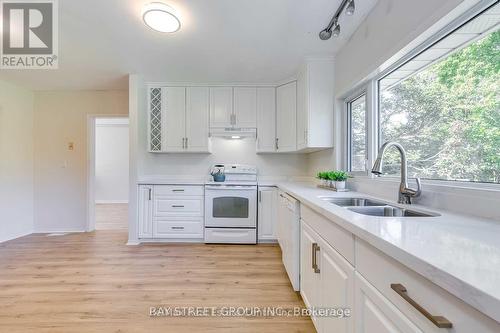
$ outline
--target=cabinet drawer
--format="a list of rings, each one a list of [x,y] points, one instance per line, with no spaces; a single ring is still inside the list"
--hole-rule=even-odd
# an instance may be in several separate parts
[[[331,246],[336,250],[352,264],[354,264],[354,237],[351,233],[332,222],[304,205],[301,205],[301,219],[304,221],[316,232]]]
[[[197,218],[195,219],[155,219],[153,223],[153,233],[155,238],[203,238],[203,218]]]
[[[399,295],[396,291],[391,288],[391,284],[399,284],[405,287],[407,295],[432,315],[444,317],[452,323],[454,333],[465,333],[476,332],[487,333],[500,332],[500,324],[494,320],[486,316],[425,278],[361,240],[356,239],[356,267],[359,273],[377,289],[414,323],[425,332],[446,332],[450,330],[439,328],[423,315],[414,307]]]
[[[205,243],[223,243],[246,244],[255,244],[257,235],[255,229],[242,229],[220,228],[205,228]]]
[[[177,197],[171,197],[155,196],[154,207],[154,217],[181,216],[203,216],[203,198]]]
[[[204,187],[195,185],[154,185],[154,194],[164,196],[204,196]]]

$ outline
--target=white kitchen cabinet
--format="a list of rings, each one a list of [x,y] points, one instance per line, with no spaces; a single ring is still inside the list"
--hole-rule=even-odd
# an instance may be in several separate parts
[[[186,118],[185,110],[186,106],[186,89],[183,87],[166,87],[161,89],[163,90],[162,98],[163,112],[164,116],[162,120],[162,127],[163,131],[162,146],[165,147],[165,151],[170,152],[184,152],[186,136],[185,134]]]
[[[186,90],[186,150],[189,152],[210,152],[209,126],[209,105],[210,101],[209,96],[209,88],[205,87],[188,87]]]
[[[300,67],[297,78],[297,124],[296,128],[297,146],[297,151],[310,152],[333,147],[333,136],[334,130],[333,126],[334,92],[334,61],[330,58],[319,58],[317,59],[309,59]]]
[[[233,119],[234,115],[233,110],[233,87],[211,87],[210,90],[210,127],[220,128],[223,127],[233,127]]]
[[[257,138],[256,147],[257,153],[276,152],[276,89],[273,87],[261,87],[257,89]]]
[[[302,221],[301,232],[301,294],[306,306],[310,307],[325,308],[336,308],[341,307],[353,310],[354,302],[354,267],[309,226],[306,221]],[[321,317],[313,317],[312,319],[318,332],[323,333],[331,332],[342,333],[354,332],[353,322],[351,318]]]
[[[277,196],[278,196],[276,187],[259,187],[258,200],[258,238],[259,242],[272,242],[276,241],[276,227],[278,203]]]
[[[257,87],[235,87],[233,91],[234,105],[233,126],[240,128],[256,128],[257,97]]]
[[[297,150],[296,115],[296,104],[297,102],[296,97],[297,89],[296,82],[294,81],[287,84],[277,87],[276,91],[277,109],[276,142],[277,152],[293,152]]]
[[[355,274],[355,288],[356,306],[354,310],[355,318],[356,333],[422,333],[424,332],[415,325],[374,287],[368,282],[357,272]],[[378,269],[383,269],[379,267]]]
[[[149,112],[148,151],[153,152],[178,153],[197,152],[203,153],[210,152],[209,129],[208,116],[209,118],[209,99],[208,88],[163,87],[151,87],[149,90]]]
[[[153,211],[153,185],[140,185],[138,188],[138,238],[152,238],[153,234],[153,221],[152,217]]]
[[[348,309],[353,316],[354,298],[354,267],[341,255],[320,237],[318,253],[319,258],[320,282],[319,286],[320,296],[320,307],[329,309],[341,307]],[[354,324],[352,318],[320,317],[320,331],[324,333],[332,332],[341,333],[354,332]]]
[[[300,274],[300,293],[305,304],[309,308],[320,307],[320,277],[318,269],[316,267],[317,249],[319,236],[306,224],[302,221],[301,226],[300,267],[301,265]],[[311,318],[318,332],[320,332],[319,319],[313,315]]]

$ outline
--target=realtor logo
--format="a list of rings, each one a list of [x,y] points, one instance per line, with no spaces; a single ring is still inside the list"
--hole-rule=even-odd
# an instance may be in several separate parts
[[[0,0],[0,6],[1,10],[0,15],[2,24],[1,45],[0,55],[1,59],[0,66],[1,69],[57,69],[58,65],[58,39],[57,0],[33,0],[29,1],[11,0]]]

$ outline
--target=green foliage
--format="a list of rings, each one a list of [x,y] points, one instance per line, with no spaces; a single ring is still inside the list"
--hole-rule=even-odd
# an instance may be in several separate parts
[[[333,181],[345,181],[349,178],[351,177],[347,172],[339,170],[336,170],[332,171],[318,172],[317,177],[319,179],[321,179]]]
[[[381,94],[381,128],[383,141],[394,140],[399,142],[408,150],[409,172],[425,178],[490,182],[500,183],[500,31],[496,31],[413,76]],[[394,151],[388,154],[384,170],[394,174],[399,172],[398,154]]]

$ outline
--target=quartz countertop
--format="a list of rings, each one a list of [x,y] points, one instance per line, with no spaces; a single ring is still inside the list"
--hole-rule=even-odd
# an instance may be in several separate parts
[[[360,197],[380,199],[357,192],[336,192],[318,188],[313,183],[287,182],[277,182],[276,186],[296,198],[303,204],[337,224],[431,281],[483,313],[500,322],[500,223],[470,216],[459,215],[415,205],[410,206],[415,210],[440,214],[435,217],[378,217],[359,214],[321,199],[320,196],[339,197]],[[390,204],[397,206],[402,206],[395,203]]]

